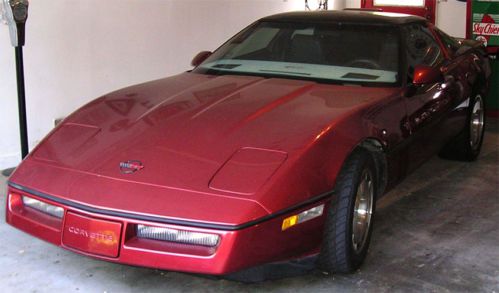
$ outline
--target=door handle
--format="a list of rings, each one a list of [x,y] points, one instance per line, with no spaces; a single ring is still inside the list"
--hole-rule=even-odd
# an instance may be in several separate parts
[[[439,85],[439,90],[442,90],[447,88],[453,85],[455,82],[456,81],[454,76],[450,75],[446,75],[445,77],[444,75],[444,82]]]
[[[446,75],[445,74],[444,79],[446,83],[451,83],[455,82],[455,77],[452,75]]]

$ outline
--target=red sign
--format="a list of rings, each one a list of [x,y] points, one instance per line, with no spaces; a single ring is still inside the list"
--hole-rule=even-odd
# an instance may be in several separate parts
[[[80,250],[84,252],[111,257],[118,257],[122,224],[120,223],[96,219],[68,212],[65,218],[65,222],[63,234],[63,245]]]
[[[484,35],[499,36],[499,24],[491,23],[474,23],[473,26],[473,34],[480,35]]]

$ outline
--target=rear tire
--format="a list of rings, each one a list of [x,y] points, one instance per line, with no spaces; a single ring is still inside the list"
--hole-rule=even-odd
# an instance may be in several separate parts
[[[375,211],[375,205],[377,186],[377,180],[375,164],[371,155],[366,150],[357,150],[347,160],[337,179],[336,185],[334,189],[333,198],[327,216],[321,252],[319,256],[319,268],[331,273],[351,273],[358,269],[366,257],[370,242],[373,226],[373,219]]]
[[[470,104],[468,108],[467,119],[466,125],[464,130],[440,152],[440,156],[447,159],[462,161],[475,161],[481,150],[484,135],[485,115],[484,102],[481,95],[477,95],[472,99],[470,100]]]

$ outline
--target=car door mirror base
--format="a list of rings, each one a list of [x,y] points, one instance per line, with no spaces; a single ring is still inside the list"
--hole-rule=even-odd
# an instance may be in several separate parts
[[[198,66],[203,62],[209,57],[212,55],[212,52],[208,51],[202,51],[195,56],[191,62],[191,64],[193,67],[197,67]]]
[[[404,96],[408,98],[414,96],[417,92],[419,87],[420,86],[409,83],[407,86],[404,92]]]
[[[413,85],[419,86],[420,85],[430,84],[434,83],[443,82],[444,78],[442,72],[437,68],[425,65],[417,65],[414,70]]]

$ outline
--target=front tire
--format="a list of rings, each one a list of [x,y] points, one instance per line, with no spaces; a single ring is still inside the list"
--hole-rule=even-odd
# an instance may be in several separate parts
[[[357,150],[350,157],[345,164],[337,179],[332,201],[328,211],[321,252],[319,256],[319,265],[321,269],[331,273],[351,273],[358,269],[366,257],[370,242],[373,226],[377,185],[377,180],[375,164],[371,155],[366,150]]]

